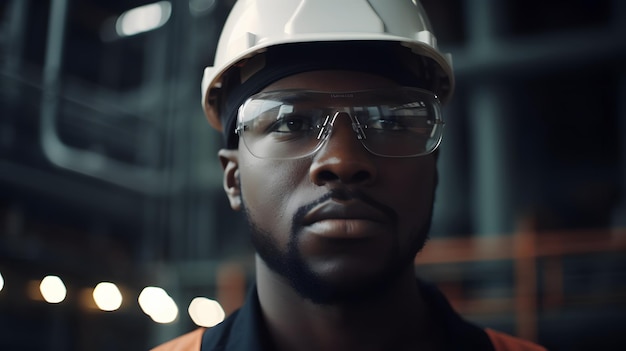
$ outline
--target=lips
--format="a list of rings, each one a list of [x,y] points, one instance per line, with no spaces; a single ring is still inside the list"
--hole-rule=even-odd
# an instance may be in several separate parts
[[[358,200],[353,200],[346,202],[338,202],[333,200],[329,200],[314,207],[304,216],[302,223],[306,231],[326,237],[343,238],[359,238],[375,236],[388,229],[391,221],[388,215],[366,203]]]
[[[369,205],[359,201],[351,201],[347,203],[341,203],[334,201],[328,201],[315,207],[304,216],[303,221],[303,225],[310,225],[316,222],[327,220],[342,220],[367,220],[375,222],[388,222],[389,218],[385,214]]]

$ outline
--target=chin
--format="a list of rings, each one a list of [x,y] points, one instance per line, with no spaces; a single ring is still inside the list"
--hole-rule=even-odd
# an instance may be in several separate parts
[[[283,277],[302,298],[320,305],[352,304],[377,298],[385,294],[393,283],[410,269],[411,273],[415,256],[423,247],[427,239],[427,225],[415,238],[414,242],[402,250],[397,245],[371,267],[367,268],[362,261],[356,262],[326,260],[318,258],[321,263],[307,262],[300,251],[295,235],[285,249],[281,249],[274,239],[272,235],[261,230],[249,221],[251,232],[251,238],[258,255],[273,272]]]
[[[324,305],[352,304],[375,299],[385,295],[388,290],[408,269],[412,272],[412,268],[414,255],[407,254],[403,257],[395,251],[382,263],[376,267],[369,267],[361,262],[332,262],[325,261],[319,264],[307,264],[296,250],[290,250],[288,254],[284,256],[281,263],[270,257],[265,261],[271,269],[284,277],[301,297],[315,304]]]

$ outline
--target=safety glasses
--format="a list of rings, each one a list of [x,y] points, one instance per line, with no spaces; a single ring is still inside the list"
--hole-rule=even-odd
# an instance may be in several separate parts
[[[305,90],[283,90],[259,93],[249,98],[239,109],[236,131],[248,150],[256,157],[271,159],[292,159],[310,156],[319,150],[332,135],[333,131],[341,118],[348,118],[356,137],[367,150],[375,155],[386,157],[416,157],[432,153],[441,142],[444,123],[441,114],[440,103],[435,95],[425,90],[407,87],[402,87],[393,89],[344,92],[321,92]]]

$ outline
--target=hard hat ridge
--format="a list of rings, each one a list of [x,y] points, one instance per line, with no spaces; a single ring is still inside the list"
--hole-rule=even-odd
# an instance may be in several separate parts
[[[285,33],[297,35],[301,33],[340,33],[346,31],[346,27],[345,22],[353,18],[359,19],[350,25],[350,31],[356,33],[360,32],[367,33],[373,32],[384,33],[385,25],[367,1],[359,0],[343,0],[340,5],[350,7],[350,18],[346,18],[346,13],[342,11],[337,11],[338,2],[335,0],[305,0],[300,2],[292,17],[287,22],[284,28]],[[321,22],[319,18],[325,18]]]

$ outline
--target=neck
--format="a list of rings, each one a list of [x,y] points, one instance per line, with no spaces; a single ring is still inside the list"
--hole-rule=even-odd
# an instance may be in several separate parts
[[[429,321],[427,308],[421,295],[411,266],[391,284],[388,289],[375,297],[326,305],[315,304],[299,295],[284,278],[268,268],[263,260],[257,257],[256,273],[260,305],[271,337],[275,344],[275,348],[282,351],[335,350],[434,350],[435,340],[433,331],[429,329],[432,325]]]

